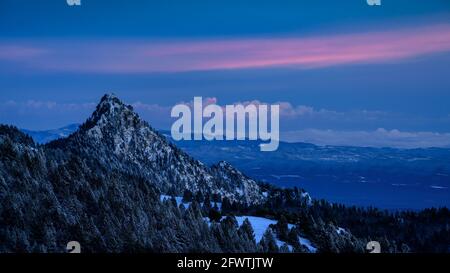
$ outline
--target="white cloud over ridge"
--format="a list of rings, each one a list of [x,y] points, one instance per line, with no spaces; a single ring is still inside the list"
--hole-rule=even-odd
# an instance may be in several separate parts
[[[280,135],[281,141],[294,142],[306,142],[321,145],[334,145],[380,147],[412,148],[433,147],[450,147],[450,132],[438,132],[431,130],[383,129],[383,127],[396,128],[387,122],[394,120],[396,124],[403,124],[409,120],[415,120],[411,117],[406,118],[400,114],[381,111],[356,110],[344,112],[326,109],[317,109],[311,106],[303,105],[293,105],[289,102],[283,102],[267,103],[256,100],[237,102],[246,105],[251,104],[280,104],[281,131]],[[0,123],[16,125],[21,128],[36,130],[42,130],[58,128],[73,123],[82,123],[95,108],[96,103],[91,102],[81,103],[60,103],[52,101],[29,100],[24,102],[11,101],[0,103]],[[144,120],[148,121],[154,128],[163,129],[169,129],[174,120],[170,115],[171,106],[161,105],[156,103],[150,104],[141,101],[137,101],[131,104]],[[211,104],[218,104],[218,99],[214,97],[203,97],[204,106]],[[450,124],[450,114],[438,122],[442,124]],[[370,123],[373,129],[361,127]],[[192,108],[192,102],[181,102],[188,105]],[[422,122],[430,123],[430,119]]]
[[[441,147],[450,148],[450,133],[424,132],[409,132],[397,130],[398,129],[387,130],[383,128],[379,128],[373,131],[347,131],[329,130],[309,129],[285,132],[281,132],[280,135],[282,141],[291,142],[305,142],[320,145],[352,146],[369,147],[390,147],[410,149],[415,148]]]

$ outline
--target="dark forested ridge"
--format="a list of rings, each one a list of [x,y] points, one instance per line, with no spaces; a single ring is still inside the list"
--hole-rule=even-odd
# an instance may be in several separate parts
[[[313,199],[302,189],[285,189],[255,181],[224,161],[209,167],[190,157],[140,119],[130,106],[124,104],[113,95],[105,95],[90,118],[74,133],[68,137],[42,145],[36,144],[30,137],[11,126],[0,125],[0,252],[65,252],[66,242],[75,240],[81,243],[84,252],[338,252],[364,252],[367,241],[378,240],[384,252],[450,252],[450,214],[447,208],[395,213],[371,209],[349,207]],[[261,231],[257,221],[241,220],[242,214],[271,224],[258,241],[256,237]],[[161,198],[162,194],[174,198]]]

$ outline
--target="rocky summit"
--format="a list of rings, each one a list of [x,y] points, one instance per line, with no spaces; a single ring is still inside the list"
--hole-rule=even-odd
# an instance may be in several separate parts
[[[245,202],[249,204],[256,204],[261,202],[264,198],[257,183],[250,179],[246,179],[245,183],[237,178],[233,180],[225,179],[218,173],[188,155],[169,142],[146,122],[142,120],[133,110],[132,106],[124,104],[116,96],[109,94],[103,97],[91,117],[81,126],[79,130],[67,138],[49,144],[48,147],[55,147],[65,150],[78,149],[85,153],[85,157],[90,157],[94,151],[100,154],[102,159],[109,162],[110,168],[143,177],[163,193],[170,193],[181,196],[185,190],[197,192],[216,194],[228,198],[233,201]]]

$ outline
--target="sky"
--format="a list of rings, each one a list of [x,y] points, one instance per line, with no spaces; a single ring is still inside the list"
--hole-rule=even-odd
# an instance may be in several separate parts
[[[232,1],[202,1],[198,0],[168,1],[81,0],[81,6],[68,6],[65,0],[30,1],[22,0],[0,0],[0,122],[34,130],[51,129],[82,122],[88,117],[103,94],[112,92],[135,108],[143,118],[156,128],[168,129],[174,120],[170,118],[170,107],[181,102],[190,103],[195,95],[222,105],[234,103],[278,103],[281,107],[281,140],[343,145],[372,146],[389,146],[407,148],[436,146],[450,148],[450,0],[382,0],[381,6],[370,6],[363,0],[329,1],[324,0],[306,1]]]

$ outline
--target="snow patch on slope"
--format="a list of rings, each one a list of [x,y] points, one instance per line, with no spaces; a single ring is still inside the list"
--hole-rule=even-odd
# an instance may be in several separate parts
[[[299,240],[300,244],[306,247],[311,253],[315,253],[317,252],[317,248],[313,246],[311,242],[307,239],[303,237],[299,236]]]
[[[238,222],[239,226],[241,226],[246,218],[249,220],[254,230],[255,235],[255,239],[257,243],[261,240],[265,232],[269,227],[271,225],[276,225],[277,221],[261,217],[249,216],[237,216],[235,217]],[[317,248],[312,245],[311,241],[303,237],[299,236],[299,240],[300,244],[304,246],[312,253],[317,252]],[[285,242],[276,239],[278,247],[281,247]],[[292,224],[288,224],[289,230],[295,226]],[[288,245],[289,250],[292,251],[292,246]]]

